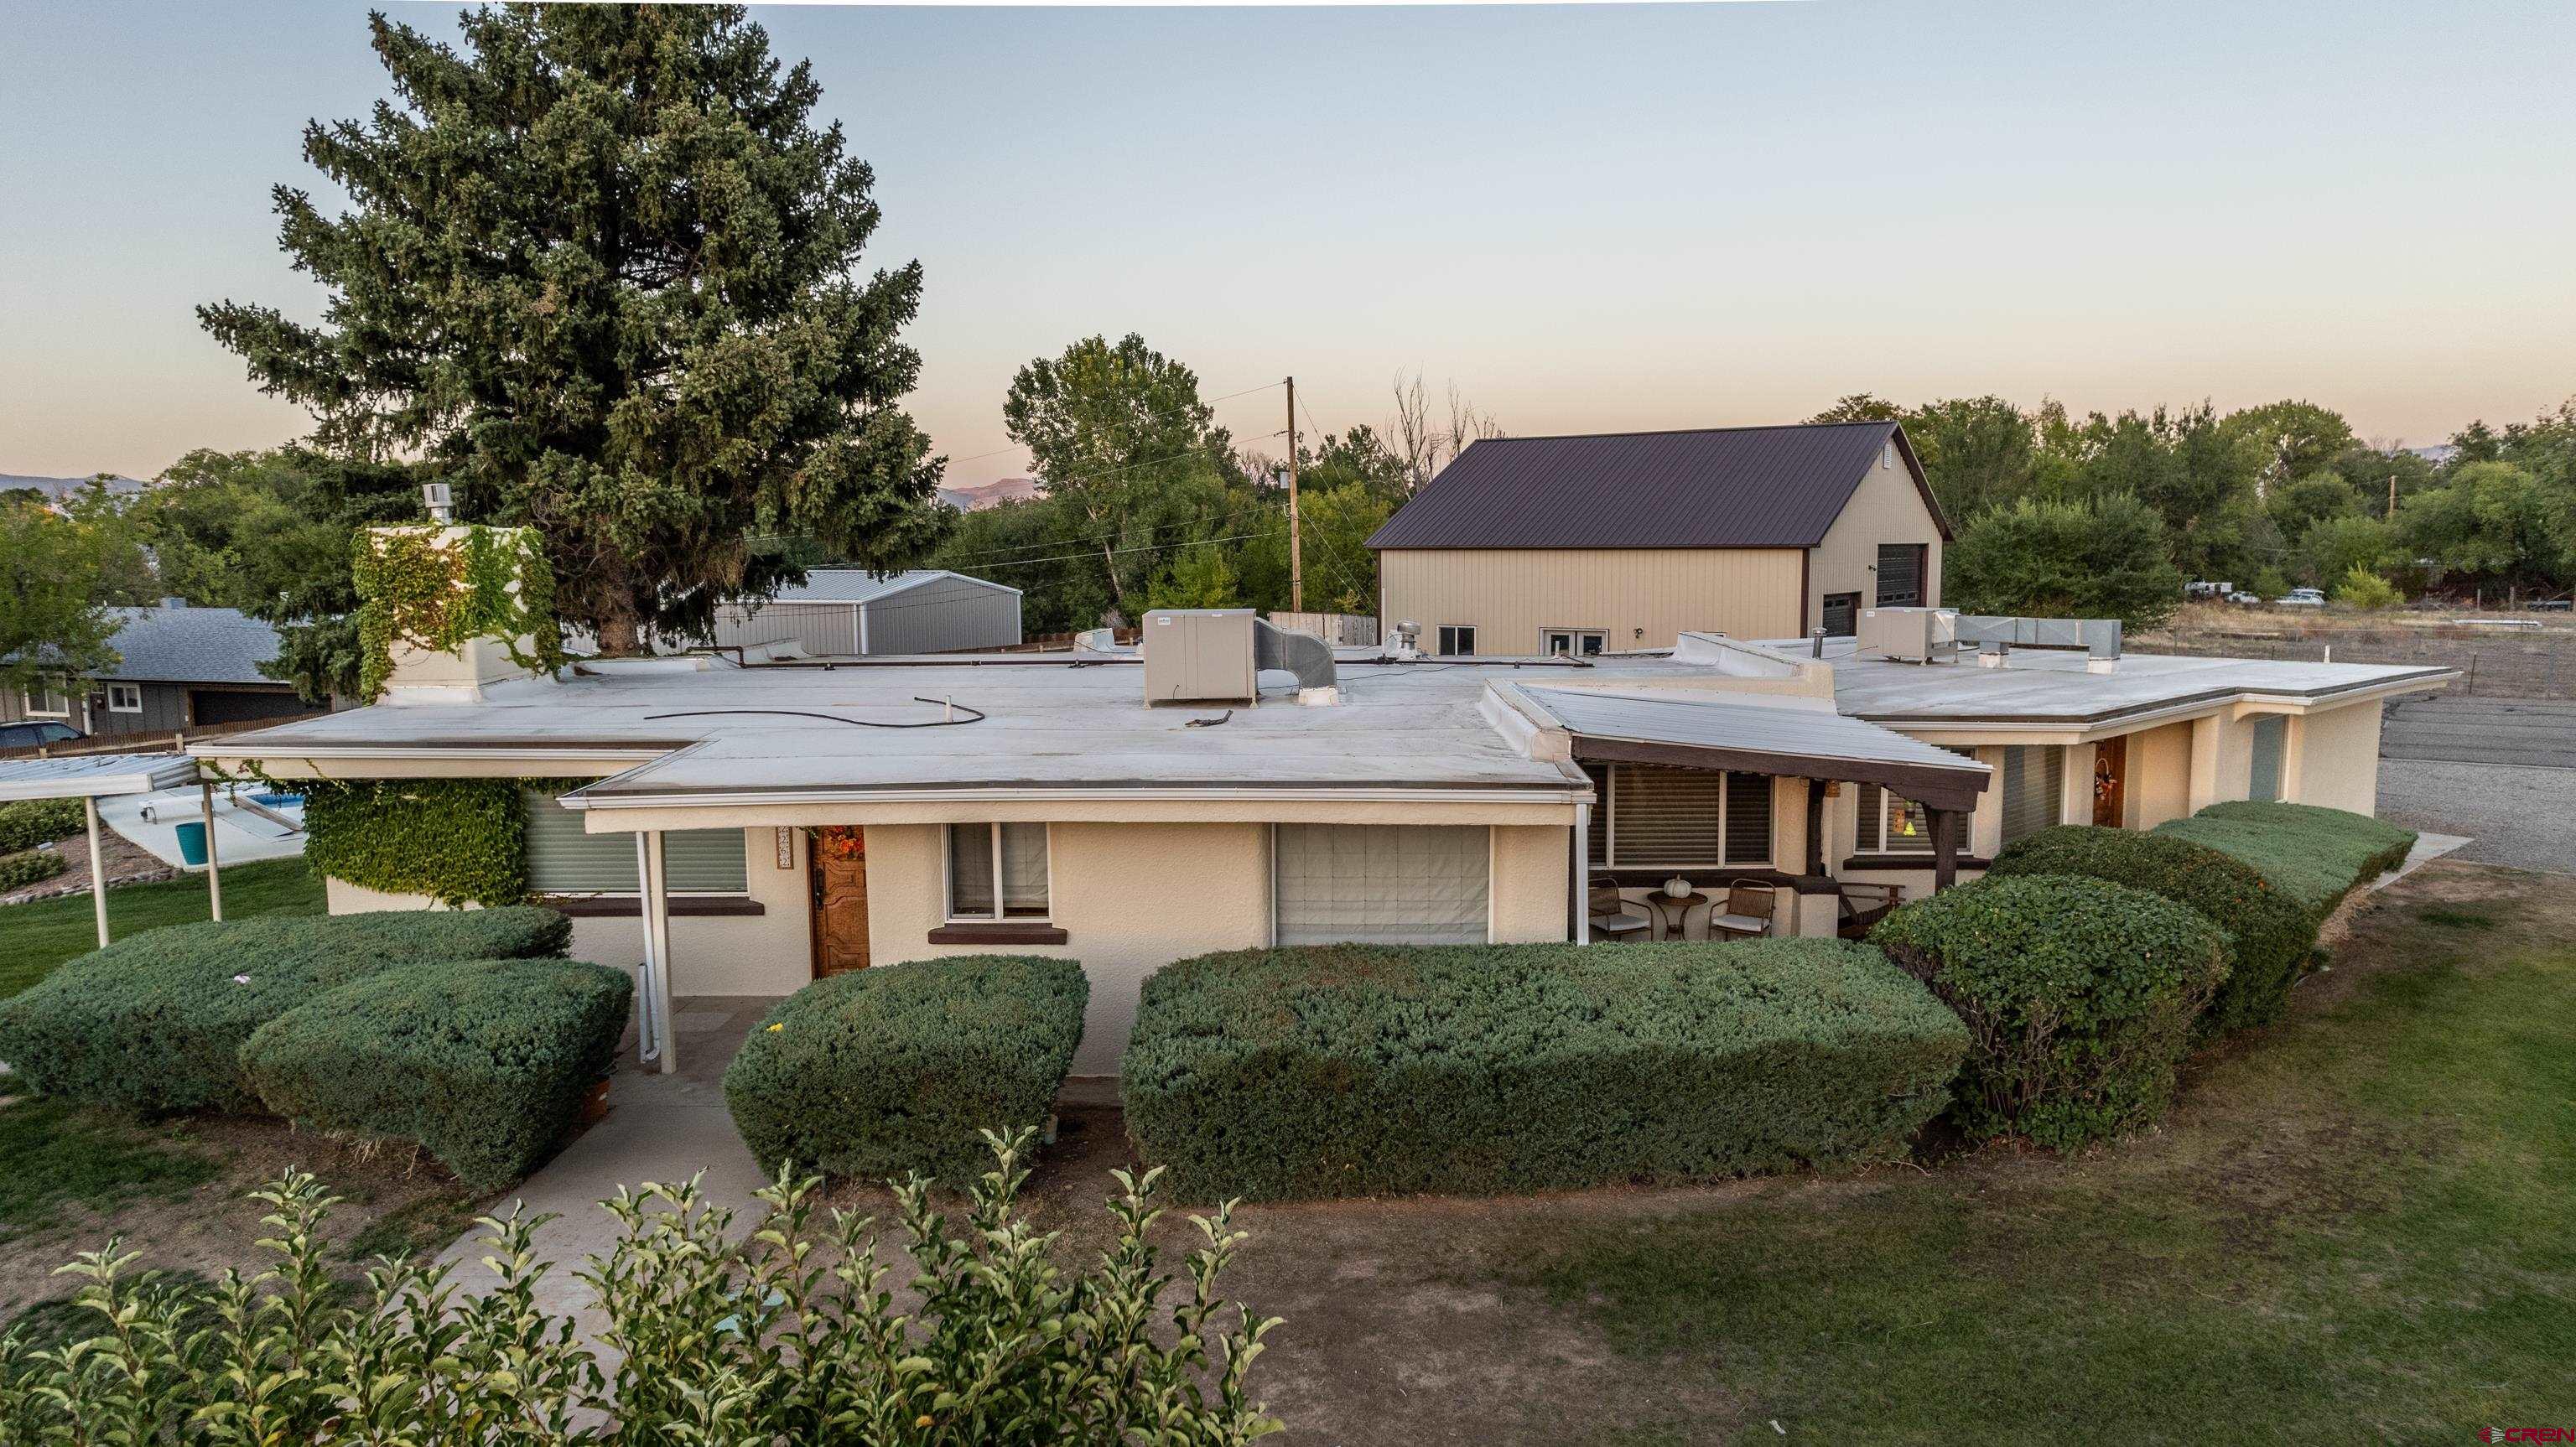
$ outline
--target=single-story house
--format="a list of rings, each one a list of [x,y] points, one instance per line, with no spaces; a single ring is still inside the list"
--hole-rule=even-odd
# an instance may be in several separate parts
[[[1014,647],[1023,641],[1020,589],[946,570],[911,570],[880,576],[863,569],[814,569],[803,584],[782,588],[774,598],[758,605],[732,604],[717,611],[714,641],[721,647],[770,647],[811,657],[854,657],[951,652]]]
[[[391,702],[192,746],[209,763],[295,777],[590,780],[565,792],[523,791],[531,890],[577,915],[576,950],[598,961],[646,965],[646,996],[665,1020],[672,995],[782,995],[837,969],[996,950],[1081,959],[1094,985],[1077,1074],[1114,1074],[1144,976],[1171,960],[1217,949],[1350,940],[1492,942],[1587,940],[1600,886],[1637,900],[1676,876],[1719,896],[1740,883],[1771,900],[1775,932],[1835,935],[1889,890],[1915,894],[1976,871],[2006,839],[2060,819],[2143,827],[2226,798],[2274,797],[2371,810],[2381,701],[2445,683],[2445,669],[2128,655],[2107,661],[2022,648],[1998,666],[1864,656],[1854,643],[1761,645],[1687,632],[1669,649],[1579,657],[1443,659],[1284,642],[1247,614],[1225,612],[1186,629],[1146,627],[1142,648],[742,666],[721,656],[592,662],[559,678],[528,677],[493,647],[398,658]],[[332,882],[332,911],[424,907],[429,901]],[[1709,911],[1672,921],[1696,938]]]
[[[109,642],[120,662],[93,675],[47,682],[0,693],[0,722],[56,719],[94,736],[170,733],[213,726],[290,719],[325,712],[328,706],[303,702],[293,685],[267,676],[260,667],[276,658],[280,646],[274,627],[235,609],[193,606],[171,597],[158,606],[110,609],[119,624]]]
[[[1892,421],[1494,439],[1474,441],[1368,540],[1380,566],[1380,617],[1419,624],[1423,649],[1445,656],[1589,655],[1671,647],[1683,631],[1721,632],[1739,639],[1852,635],[1865,608],[1940,606],[1942,550],[1952,535],[1903,430]]]

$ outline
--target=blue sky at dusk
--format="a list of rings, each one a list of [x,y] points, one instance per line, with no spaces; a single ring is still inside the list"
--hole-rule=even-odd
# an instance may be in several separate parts
[[[1323,426],[1382,421],[1398,368],[1451,380],[1514,433],[1793,421],[1843,394],[2056,396],[2078,409],[2301,396],[2343,409],[2367,436],[2431,443],[2470,418],[2522,419],[2576,390],[2576,17],[2557,5],[1820,4],[1243,9],[757,8],[781,53],[814,60],[827,110],[876,169],[886,218],[873,259],[926,265],[919,416],[966,484],[1021,471],[998,414],[1012,368],[1086,333],[1135,331],[1196,368],[1211,396],[1295,375]],[[268,187],[319,184],[296,153],[305,120],[360,115],[385,91],[356,4],[76,4],[14,4],[0,56],[0,473],[155,472],[191,446],[267,446],[304,430],[298,410],[261,397],[193,321],[191,305],[228,296],[315,314],[318,294],[277,253]],[[1273,391],[1219,408],[1240,439],[1277,428]],[[413,4],[396,16],[451,37],[454,6]]]

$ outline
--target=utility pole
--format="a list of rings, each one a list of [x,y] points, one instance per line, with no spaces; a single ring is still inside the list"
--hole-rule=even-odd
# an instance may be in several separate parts
[[[2388,480],[2388,498],[2384,520],[2393,522],[2397,504],[2397,496],[2398,480],[2397,475],[2392,473]]]
[[[1298,448],[1294,378],[1290,376],[1285,379],[1289,450],[1288,465],[1288,515],[1291,561],[1291,612],[1302,612],[1302,556],[1298,499]]]

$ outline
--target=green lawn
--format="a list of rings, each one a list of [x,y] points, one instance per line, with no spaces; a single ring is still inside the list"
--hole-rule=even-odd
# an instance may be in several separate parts
[[[1673,1215],[1547,1227],[1518,1246],[1505,1282],[1598,1325],[1617,1352],[1741,1404],[1730,1421],[1662,1420],[1647,1402],[1623,1403],[1632,1441],[2169,1442],[2280,1440],[2315,1432],[2360,1441],[2468,1441],[2476,1427],[2566,1423],[2576,1412],[2576,909],[2563,887],[2529,882],[2496,899],[2393,901],[2371,914],[2332,974],[2310,981],[2290,1023],[2222,1047],[2192,1072],[2184,1104],[2158,1135],[2069,1162],[1993,1151],[1925,1173],[1899,1168],[1856,1182],[1783,1181],[1748,1198]]]
[[[29,987],[62,962],[96,948],[96,934],[91,896],[84,894],[0,908],[0,999]],[[299,858],[227,866],[221,872],[227,919],[269,914],[323,914],[325,907],[322,880]],[[110,889],[108,903],[112,938],[120,938],[153,927],[209,918],[208,890],[201,875]]]
[[[80,1109],[55,1101],[22,1100],[0,1108],[0,1216],[0,1241],[57,1222],[70,1204],[105,1211],[126,1200],[179,1193],[212,1179],[221,1167],[217,1158],[163,1128],[140,1127],[106,1112]],[[63,962],[96,947],[92,900],[85,894],[0,908],[0,999],[26,989]],[[222,871],[227,918],[324,912],[323,884],[300,858],[237,865]],[[153,927],[208,918],[208,892],[201,876],[111,889],[108,898],[112,934],[118,939]]]

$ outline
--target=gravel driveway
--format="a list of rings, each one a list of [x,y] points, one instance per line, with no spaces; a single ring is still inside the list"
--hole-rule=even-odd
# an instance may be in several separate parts
[[[2557,873],[2576,873],[2576,702],[2458,699],[2438,697],[2405,700],[2390,707],[2383,730],[2379,814],[2405,827],[2470,836],[2475,841],[2452,857]]]

